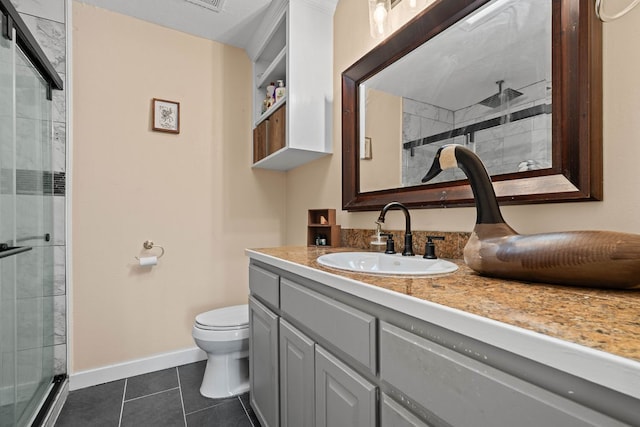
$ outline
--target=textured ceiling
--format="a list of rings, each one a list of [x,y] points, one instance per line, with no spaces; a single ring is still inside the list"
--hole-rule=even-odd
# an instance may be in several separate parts
[[[253,31],[258,25],[261,16],[269,5],[272,0],[225,0],[221,12],[216,12],[185,0],[78,0],[82,3],[88,4],[143,20],[166,27],[208,39],[217,41],[237,47],[246,48]]]

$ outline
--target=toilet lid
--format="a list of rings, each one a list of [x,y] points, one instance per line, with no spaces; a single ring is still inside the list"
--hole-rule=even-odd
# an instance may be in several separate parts
[[[213,310],[197,315],[195,320],[197,325],[203,329],[216,330],[220,330],[239,329],[248,326],[249,315],[248,314],[248,304],[232,306]]]

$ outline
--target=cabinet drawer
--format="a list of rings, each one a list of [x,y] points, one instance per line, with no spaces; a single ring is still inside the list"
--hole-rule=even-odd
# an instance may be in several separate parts
[[[376,321],[374,317],[313,291],[303,287],[287,279],[281,279],[281,310],[306,327],[313,331],[333,345],[370,369],[372,373],[376,373]]]
[[[381,321],[380,330],[380,378],[402,392],[416,403],[451,425],[481,427],[524,426],[574,426],[597,425],[617,426],[622,424],[610,418],[562,397],[416,335]]]
[[[265,302],[276,308],[279,308],[280,292],[279,287],[280,277],[276,274],[263,269],[254,265],[249,265],[249,282],[250,292],[258,297]]]

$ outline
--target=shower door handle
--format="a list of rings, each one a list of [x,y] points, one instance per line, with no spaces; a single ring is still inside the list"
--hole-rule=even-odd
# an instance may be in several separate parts
[[[16,243],[31,240],[44,240],[48,243],[51,239],[51,237],[50,233],[43,234],[45,235],[29,236],[23,237],[16,239]]]
[[[32,250],[32,247],[28,246],[16,247],[9,246],[5,244],[0,244],[0,258],[3,258],[11,256],[31,250]]]

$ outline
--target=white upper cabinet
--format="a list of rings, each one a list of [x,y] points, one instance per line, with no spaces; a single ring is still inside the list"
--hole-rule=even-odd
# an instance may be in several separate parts
[[[247,51],[253,63],[253,127],[258,128],[254,134],[267,135],[254,141],[253,167],[280,170],[289,170],[328,154],[332,152],[333,79],[333,15],[338,0],[273,0],[250,41]],[[282,80],[286,88],[286,95],[267,110],[263,112],[263,102],[266,97],[268,84]],[[286,114],[283,130],[274,132],[265,130],[276,123],[269,123],[272,114],[286,104]],[[277,141],[267,141],[274,136],[285,140]],[[278,121],[278,125],[282,126],[282,121]]]

